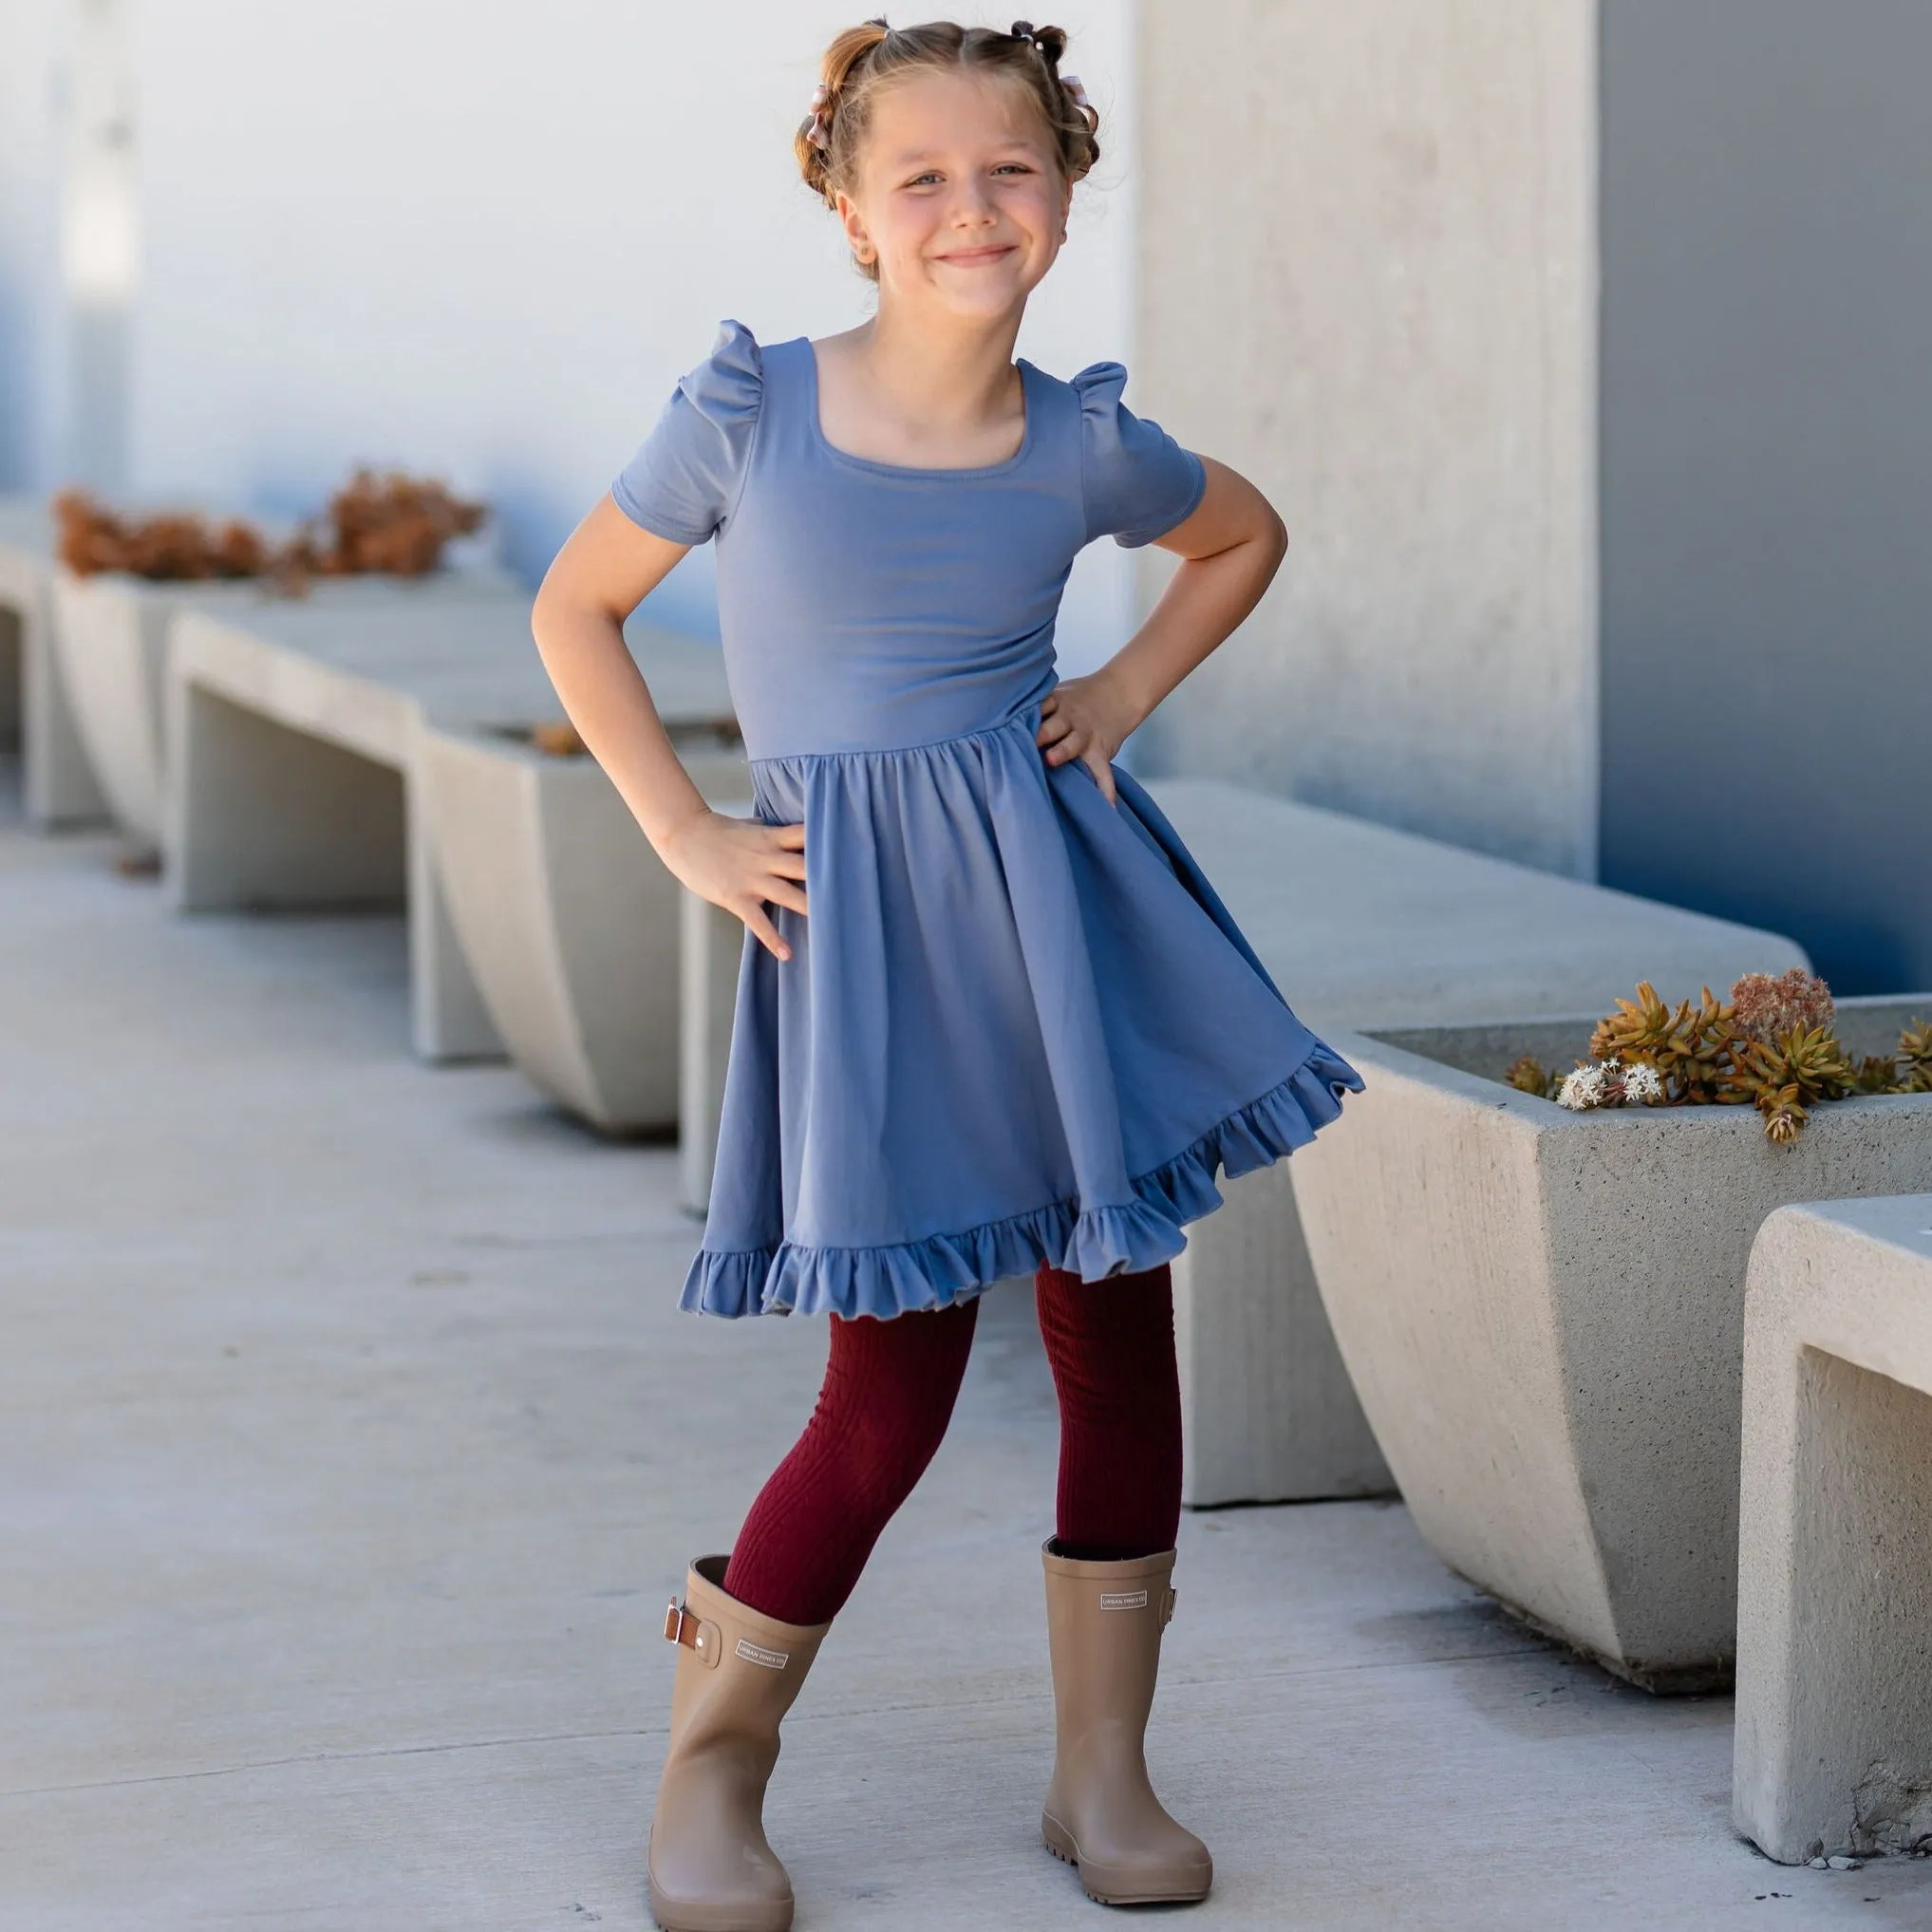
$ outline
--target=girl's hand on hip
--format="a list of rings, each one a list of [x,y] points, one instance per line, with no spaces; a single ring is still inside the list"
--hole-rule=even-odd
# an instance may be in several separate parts
[[[1087,765],[1110,805],[1116,802],[1117,793],[1110,762],[1138,721],[1129,704],[1101,672],[1060,682],[1041,703],[1041,723],[1035,740],[1049,766],[1061,765],[1077,759]]]
[[[659,848],[660,856],[679,881],[710,903],[736,914],[776,958],[788,961],[793,954],[766,910],[767,903],[807,914],[803,824],[772,824],[707,810],[685,820],[666,836]]]

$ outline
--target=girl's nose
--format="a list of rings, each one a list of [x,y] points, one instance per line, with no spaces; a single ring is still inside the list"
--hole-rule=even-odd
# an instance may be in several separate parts
[[[985,226],[997,219],[997,213],[988,195],[981,184],[964,182],[958,190],[951,211],[951,217],[955,226]]]

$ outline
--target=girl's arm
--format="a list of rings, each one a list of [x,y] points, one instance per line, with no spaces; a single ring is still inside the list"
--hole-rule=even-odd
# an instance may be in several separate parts
[[[685,549],[633,524],[607,495],[579,525],[553,560],[535,601],[533,627],[538,651],[569,717],[669,871],[702,897],[735,913],[780,961],[792,955],[765,909],[767,902],[806,913],[803,825],[769,825],[711,811],[680,761],[623,637],[624,620],[685,554]]]
[[[1286,551],[1286,530],[1264,496],[1237,473],[1205,457],[1207,489],[1193,513],[1156,542],[1184,559],[1143,626],[1107,664],[1090,676],[1063,681],[1041,702],[1041,722],[1037,739],[1050,765],[1079,759],[1090,767],[1110,803],[1116,795],[1110,762],[1131,732],[1240,625],[1266,591]]]

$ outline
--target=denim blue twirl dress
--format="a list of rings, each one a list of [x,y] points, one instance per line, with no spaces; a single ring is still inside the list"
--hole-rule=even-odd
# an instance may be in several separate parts
[[[1221,1204],[1215,1183],[1285,1156],[1334,1118],[1358,1075],[1297,1020],[1172,827],[1140,786],[1116,766],[1117,808],[1079,761],[1049,768],[1035,742],[1041,700],[1055,685],[1054,619],[1075,553],[1099,536],[1145,544],[1187,517],[1206,487],[1200,460],[1122,405],[1123,368],[1102,363],[1063,384],[1021,362],[1027,423],[1016,456],[983,469],[922,470],[862,460],[829,445],[819,428],[815,353],[803,338],[766,347],[728,322],[711,357],[684,379],[611,494],[631,520],[675,543],[716,541],[724,661],[764,821],[804,823],[809,916],[776,912],[794,957],[782,965],[745,935],[709,1219],[681,1297],[685,1308],[733,1317],[779,1310],[879,1316],[944,1305],[1048,1261],[1089,1281],[1158,1266],[1186,1246],[1181,1227]]]

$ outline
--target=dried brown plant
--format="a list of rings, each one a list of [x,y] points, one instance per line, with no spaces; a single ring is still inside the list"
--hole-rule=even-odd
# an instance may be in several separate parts
[[[324,576],[381,572],[412,578],[427,574],[441,564],[443,547],[451,538],[476,532],[488,514],[486,504],[458,498],[440,481],[416,479],[399,472],[380,474],[364,467],[331,498],[320,523],[305,525],[287,549],[291,570]]]
[[[563,758],[587,756],[588,748],[574,725],[566,721],[535,724],[529,731],[530,741],[535,749],[548,756]]]
[[[309,578],[380,572],[418,578],[439,568],[446,542],[481,527],[488,506],[456,497],[441,482],[360,469],[330,499],[322,517],[303,526],[285,546],[272,547],[255,527],[237,518],[217,523],[192,513],[169,513],[144,517],[118,517],[83,490],[63,491],[55,499],[60,561],[81,575],[121,571],[157,582],[270,577],[291,593],[300,593]]]
[[[83,576],[107,572],[126,572],[153,581],[196,581],[241,579],[261,575],[269,562],[269,547],[257,529],[235,518],[218,523],[193,513],[166,513],[144,517],[121,517],[108,511],[83,489],[61,492],[54,499],[58,554],[65,567]]]

